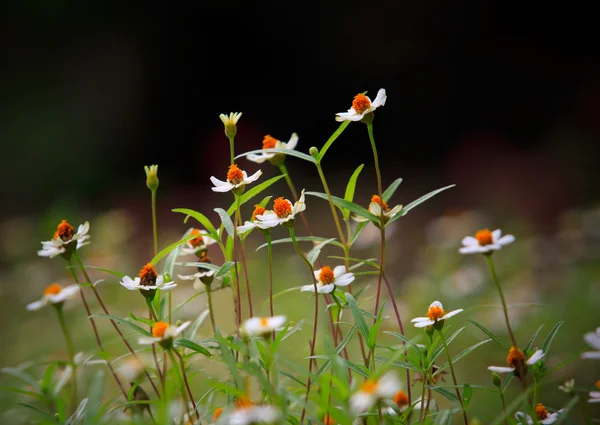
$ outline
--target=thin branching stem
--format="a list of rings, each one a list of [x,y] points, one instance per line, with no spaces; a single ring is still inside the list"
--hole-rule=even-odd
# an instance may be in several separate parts
[[[447,357],[448,363],[455,388],[455,391],[463,413],[463,417],[465,425],[468,425],[468,421],[466,411],[463,405],[463,401],[459,390],[457,381],[455,373],[451,356],[448,349],[447,342],[442,330],[438,329],[439,334]]]
[[[214,314],[214,307],[212,301],[212,295],[211,284],[213,283],[208,283],[210,284],[205,284],[206,290],[208,307],[209,311],[209,315],[214,336],[215,334],[216,336],[216,322]]]
[[[184,359],[182,355],[175,349],[169,350],[175,353],[179,359],[181,368],[181,372],[186,389],[195,413],[197,419],[199,420],[200,418],[198,410],[196,406],[195,400],[192,394],[187,377]]]
[[[268,228],[264,233],[267,242],[268,252],[268,262],[269,284],[269,300],[270,314],[273,318],[274,314],[273,288],[273,281],[272,264],[273,260],[272,255],[272,241],[271,234]]]
[[[71,401],[72,405],[72,412],[77,408],[77,366],[74,359],[75,355],[75,351],[71,337],[66,326],[63,309],[63,305],[64,304],[60,303],[55,305],[56,310],[61,330],[65,338],[66,343],[70,362],[72,367],[72,383],[71,387],[72,393],[72,397]]]
[[[517,343],[510,324],[507,307],[504,295],[496,273],[493,261],[490,255],[485,255],[486,260],[488,264],[492,277],[492,279],[495,285],[500,297],[502,305],[506,323],[508,332],[513,346],[518,347]]]
[[[247,294],[248,300],[249,313],[249,317],[253,317],[253,311],[251,291],[250,280],[247,265],[245,253],[245,245],[244,240],[240,238],[241,250],[240,248],[242,267],[244,272],[244,276],[246,283]]]

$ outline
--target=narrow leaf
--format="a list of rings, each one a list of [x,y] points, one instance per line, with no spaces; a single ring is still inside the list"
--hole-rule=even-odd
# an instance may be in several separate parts
[[[351,176],[347,184],[344,197],[345,201],[353,202],[357,180],[361,172],[364,167],[364,164],[361,164],[354,172]],[[343,215],[346,220],[348,220],[350,213],[350,211],[346,209],[343,210]]]
[[[88,316],[91,318],[107,318],[117,323],[126,325],[132,328],[138,332],[146,336],[151,336],[150,332],[133,323],[130,321],[115,316],[103,314],[95,314]]]
[[[433,191],[426,194],[422,196],[416,200],[403,207],[399,214],[396,215],[389,220],[392,222],[403,216],[405,216],[408,212],[422,203],[433,197],[439,193],[455,186],[454,184]]]
[[[331,135],[319,152],[317,156],[319,162],[323,159],[323,158],[328,149],[330,148],[333,143],[342,133],[350,123],[352,121],[345,121],[340,124],[340,125],[336,131]]]
[[[184,347],[190,349],[203,355],[209,357],[211,356],[211,354],[207,349],[192,341],[188,339],[182,338],[180,338],[175,340],[174,344],[175,346]]]
[[[219,236],[215,228],[211,222],[206,216],[199,212],[190,209],[182,208],[177,208],[172,210],[173,212],[177,212],[188,215],[184,221],[185,223],[189,217],[195,218],[209,233],[215,240],[220,241]]]
[[[361,334],[365,340],[368,340],[369,334],[369,329],[366,322],[362,312],[354,297],[349,293],[345,293],[347,301],[355,320],[355,324],[358,330]]]
[[[479,328],[479,329],[487,335],[495,342],[507,351],[509,350],[509,347],[503,342],[493,333],[482,325],[470,319],[467,319],[467,321]]]
[[[388,202],[389,200],[393,195],[403,180],[402,178],[398,178],[386,189],[382,195],[384,200],[384,201]]]
[[[231,270],[235,265],[236,264],[232,261],[226,261],[219,269],[215,275],[215,277],[219,277],[222,276]]]
[[[297,242],[322,242],[328,240],[321,237],[311,236],[306,237],[296,237]],[[284,243],[291,243],[293,239],[289,238],[284,238],[280,239],[274,240],[271,243],[272,245]],[[343,249],[343,245],[339,242],[333,239],[330,243]],[[264,248],[268,246],[268,243],[261,244],[256,250],[257,251]]]
[[[150,263],[153,265],[155,265],[164,257],[176,248],[185,243],[189,240],[194,238],[197,236],[195,235],[189,235],[174,243],[168,246],[162,250],[157,254],[153,258]]]
[[[234,235],[234,227],[233,222],[232,222],[230,217],[226,211],[221,208],[215,208],[214,211],[217,212],[220,217],[223,224],[228,234],[233,237]]]
[[[314,264],[320,254],[322,248],[326,245],[330,243],[336,239],[334,238],[333,238],[325,240],[318,245],[316,246],[308,253],[307,258],[311,264],[311,265],[315,265]]]
[[[239,201],[241,206],[246,203],[276,182],[286,176],[282,174],[274,177],[253,187],[253,188],[247,191],[241,196]],[[231,216],[235,212],[236,204],[234,201],[227,211],[228,215]],[[265,197],[262,202],[268,202],[269,197]],[[261,204],[262,206],[264,207],[266,206]]]
[[[544,341],[542,347],[543,353],[547,354],[554,339],[557,333],[560,328],[564,323],[564,321],[559,321],[550,332]]]
[[[533,345],[534,344],[537,337],[544,326],[543,324],[542,324],[533,335],[526,346],[525,349],[526,352],[530,350]]]
[[[353,202],[346,201],[346,200],[335,196],[331,196],[333,203],[337,206],[342,209],[347,209],[356,214],[362,217],[368,218],[370,220],[375,222],[379,222],[379,217],[376,216],[363,207]],[[306,195],[316,196],[325,200],[330,200],[326,194],[319,192],[305,192]]]

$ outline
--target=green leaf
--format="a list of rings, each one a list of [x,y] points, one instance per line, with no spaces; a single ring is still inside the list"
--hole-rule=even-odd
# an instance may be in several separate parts
[[[150,319],[146,318],[137,317],[137,316],[130,312],[129,315],[130,318],[134,320],[149,326],[152,326],[154,323],[154,321]]]
[[[2,386],[4,387],[0,387],[0,391],[7,391],[25,395],[36,398],[41,400],[44,396],[42,394],[35,392],[15,387],[8,387]]]
[[[235,265],[236,264],[232,261],[226,261],[218,270],[216,274],[215,273],[215,277],[219,277],[224,275],[230,271]]]
[[[209,233],[215,240],[220,241],[219,236],[215,228],[209,219],[204,215],[199,212],[190,209],[182,208],[177,208],[172,210],[173,212],[177,212],[188,215],[184,220],[184,223],[187,222],[188,218],[191,217],[195,218]]]
[[[322,242],[328,240],[322,237],[310,236],[305,237],[296,237],[297,242]],[[283,238],[281,239],[273,240],[272,245],[284,243],[289,243],[293,242],[291,238]],[[330,243],[343,249],[343,245],[339,242],[333,239]],[[256,250],[257,251],[264,248],[268,246],[268,243],[261,244]]]
[[[466,410],[471,400],[472,396],[472,389],[470,385],[471,384],[465,383],[462,395],[463,401],[463,409],[465,409]]]
[[[353,202],[346,201],[346,200],[335,196],[331,196],[332,202],[337,206],[342,209],[347,209],[356,214],[362,217],[368,218],[370,220],[379,223],[380,218],[371,213],[363,207]],[[326,194],[319,192],[305,192],[306,195],[316,196],[325,200],[330,200]]]
[[[361,334],[365,340],[368,340],[369,334],[369,329],[365,320],[363,313],[352,294],[346,293],[346,297],[347,301],[355,320],[355,324],[358,330]]]
[[[503,342],[493,333],[482,325],[481,324],[470,319],[467,319],[467,321],[479,328],[479,329],[491,338],[496,343],[507,351],[509,351],[509,347]]]
[[[340,124],[340,125],[336,131],[331,135],[319,152],[317,156],[317,160],[320,161],[322,160],[324,156],[327,151],[331,146],[333,143],[342,133],[350,123],[352,121],[345,121]]]
[[[217,212],[220,217],[224,227],[229,235],[233,237],[234,235],[234,226],[229,215],[228,215],[226,211],[221,208],[215,208],[214,211]]]
[[[180,338],[175,340],[174,344],[175,346],[184,347],[192,350],[205,356],[210,357],[211,357],[211,353],[205,348],[194,342],[188,339],[182,338]]]
[[[557,333],[560,328],[564,323],[564,321],[559,321],[550,332],[544,341],[542,345],[542,351],[546,354],[547,354],[554,339]]]
[[[216,272],[220,270],[222,266],[215,265],[215,264],[199,262],[176,262],[178,263],[174,263],[179,266],[190,267],[197,267],[215,271]]]
[[[492,340],[493,339],[488,339],[479,342],[473,345],[462,351],[458,354],[452,358],[453,364],[454,364],[480,346]],[[434,374],[435,375],[436,375],[449,366],[447,362],[441,366]]]
[[[126,325],[132,328],[138,332],[146,336],[152,336],[150,332],[131,322],[125,319],[120,318],[115,316],[103,314],[93,314],[88,317],[93,318],[107,318],[117,323]]]
[[[457,402],[459,401],[456,395],[445,388],[436,386],[432,386],[434,387],[428,387],[432,390],[437,392],[445,397],[449,400],[453,402]]]
[[[25,407],[32,410],[37,413],[43,417],[48,421],[52,423],[58,423],[57,418],[52,415],[51,414],[40,409],[34,406],[21,402],[16,402],[17,405]]]
[[[49,389],[53,378],[54,376],[54,372],[56,369],[57,365],[56,363],[53,363],[49,364],[44,374],[40,383],[41,388],[42,392],[46,393]]]
[[[304,160],[312,163],[316,163],[315,159],[311,156],[292,149],[272,148],[268,149],[261,149],[249,151],[241,154],[235,157],[235,159],[247,156],[251,154],[267,153],[284,154],[288,156],[293,156]]]
[[[448,346],[449,346],[454,339],[467,327],[463,325],[463,327],[459,329],[449,337],[447,338],[446,342]],[[436,358],[440,355],[443,350],[443,345],[439,345],[433,352],[431,359],[432,362],[435,362]]]
[[[529,351],[533,345],[537,337],[544,326],[543,324],[542,324],[533,335],[529,341],[525,348],[525,352]]]
[[[345,201],[353,202],[357,180],[361,172],[364,167],[364,164],[361,164],[354,172],[350,178],[347,184],[344,197]],[[345,220],[348,220],[350,214],[350,210],[344,209],[343,214]]]
[[[454,184],[430,192],[405,206],[404,206],[400,212],[390,219],[390,222],[392,222],[403,216],[405,216],[408,212],[422,203],[433,197],[439,193],[455,186]]]
[[[308,261],[313,265],[318,258],[320,254],[322,248],[336,239],[337,238],[333,238],[325,240],[318,245],[311,249],[307,256]]]
[[[168,246],[162,250],[157,254],[153,258],[150,263],[155,266],[160,260],[172,251],[189,240],[194,238],[198,236],[194,235],[189,235],[172,244]]]
[[[6,367],[0,369],[1,372],[8,374],[19,379],[25,383],[29,385],[36,390],[41,391],[40,385],[38,383],[31,375],[22,370],[18,368]]]
[[[355,241],[356,241],[361,232],[362,232],[369,222],[361,222],[356,225],[349,242],[351,246]]]
[[[238,372],[237,364],[228,345],[226,340],[222,337],[218,329],[215,334],[215,339],[219,345],[222,359],[230,371],[238,388],[244,388],[244,383]]]
[[[355,262],[361,264],[366,264],[376,268],[380,268],[376,258],[364,259],[340,256],[327,256],[327,258],[342,260],[346,261],[346,259],[351,262]]]
[[[398,188],[401,183],[402,183],[403,179],[401,178],[397,178],[391,185],[386,189],[382,195],[384,202],[388,202]]]

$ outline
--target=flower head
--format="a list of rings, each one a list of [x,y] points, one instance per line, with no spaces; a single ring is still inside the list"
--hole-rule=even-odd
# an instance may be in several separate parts
[[[78,249],[90,243],[89,241],[90,237],[88,234],[89,230],[89,223],[85,222],[82,226],[80,224],[76,233],[73,228],[66,220],[62,220],[52,238],[50,241],[42,241],[42,250],[38,251],[39,256],[52,258],[58,255],[64,255],[68,260],[75,249]],[[76,242],[76,244],[72,244],[72,242]]]
[[[542,350],[536,350],[525,362],[525,355],[518,347],[512,346],[509,351],[509,353],[506,360],[510,367],[491,366],[487,367],[489,371],[500,373],[507,373],[511,372],[518,373],[521,365],[525,364],[530,366],[540,361],[545,355]]]
[[[336,113],[336,121],[340,122],[345,121],[360,121],[366,118],[372,117],[372,113],[379,107],[385,105],[386,100],[387,98],[385,89],[381,88],[378,92],[374,102],[368,96],[361,94],[356,95],[352,103],[352,107],[346,112]]]
[[[575,392],[575,380],[576,379],[572,378],[568,380],[563,383],[565,384],[559,385],[558,389],[568,394],[574,394]]]
[[[147,177],[146,182],[148,188],[153,191],[157,189],[159,185],[159,182],[157,174],[158,172],[158,165],[152,165],[150,166],[145,166],[144,169]]]
[[[401,384],[396,375],[392,372],[388,372],[378,378],[368,378],[350,398],[350,409],[356,414],[367,412],[377,403],[383,399],[392,399],[398,392],[401,388]]]
[[[230,138],[235,137],[237,130],[237,123],[240,118],[242,114],[241,112],[237,113],[232,112],[228,115],[224,114],[220,114],[220,118],[224,125],[224,130],[227,137]]]
[[[238,234],[242,234],[252,229],[257,228],[267,231],[271,226],[263,223],[258,216],[261,216],[268,212],[265,208],[258,204],[256,204],[254,210],[252,214],[252,221],[245,221],[244,225],[238,226],[236,230]]]
[[[593,391],[589,392],[589,394],[590,399],[588,401],[588,403],[600,403],[600,391]],[[598,390],[600,390],[600,380],[599,380],[595,382],[595,385]]]
[[[160,289],[165,291],[170,290],[177,286],[174,282],[164,282],[164,278],[162,275],[158,275],[155,269],[151,263],[147,263],[140,271],[137,277],[133,280],[128,276],[123,277],[120,284],[127,289],[132,290],[140,290],[144,296],[146,296],[152,299],[157,289]]]
[[[390,219],[397,215],[402,209],[403,205],[397,205],[390,209],[386,202],[377,195],[373,195],[369,204],[368,211],[372,214],[378,217],[381,217],[383,209],[384,222],[386,222]],[[365,222],[370,220],[365,217],[355,215],[351,218],[358,222]]]
[[[516,238],[512,235],[506,235],[502,236],[502,231],[499,229],[492,231],[485,229],[477,231],[474,237],[470,236],[463,238],[462,243],[464,246],[459,249],[459,252],[463,254],[471,254],[478,253],[490,255],[494,251],[498,251],[504,246],[513,243]]]
[[[285,316],[275,316],[271,317],[254,317],[246,320],[242,325],[240,329],[241,334],[247,337],[262,336],[278,330],[286,323],[287,319]]]
[[[170,348],[172,345],[173,339],[180,335],[191,323],[191,321],[185,322],[179,326],[175,326],[161,321],[153,323],[152,330],[152,337],[141,337],[138,341],[140,344],[147,345],[158,343],[166,349]]]
[[[294,150],[298,142],[298,135],[294,132],[287,143],[274,138],[269,135],[264,136],[262,149],[274,149],[272,148],[281,149]],[[248,154],[247,157],[250,161],[257,163],[262,163],[268,160],[274,165],[280,165],[285,159],[285,154],[277,153],[268,153],[264,152],[260,154]]]
[[[213,184],[212,191],[218,192],[239,191],[243,191],[245,185],[254,182],[261,176],[262,172],[263,171],[259,170],[251,176],[248,177],[247,172],[242,170],[234,164],[229,166],[229,168],[226,181],[222,181],[211,175],[210,179]]]
[[[201,230],[196,228],[193,228],[187,231],[187,236],[195,236],[195,237],[187,241],[185,245],[181,247],[180,251],[180,255],[196,255],[200,256],[201,253],[206,250],[208,246],[209,246],[218,242],[205,230]]]
[[[239,397],[235,402],[235,408],[226,418],[225,423],[231,425],[248,425],[260,423],[273,423],[279,420],[280,416],[279,410],[273,406],[253,403],[247,396]]]
[[[558,418],[563,409],[553,413],[549,413],[549,412],[542,403],[537,403],[535,410],[538,422],[545,425],[554,423]],[[531,417],[521,412],[516,412],[515,417],[520,424],[532,425],[533,421]]]
[[[589,332],[584,335],[584,339],[586,343],[591,346],[593,350],[582,353],[581,358],[584,359],[600,359],[600,326],[593,332]]]
[[[336,267],[332,270],[329,266],[325,266],[318,270],[314,271],[314,275],[317,282],[316,283],[318,293],[331,293],[335,288],[337,286],[343,287],[349,285],[355,278],[353,273],[346,272],[345,266],[341,265]],[[301,292],[314,292],[316,288],[314,284],[301,286]]]
[[[443,325],[443,321],[463,311],[463,309],[458,309],[447,313],[444,311],[442,303],[438,301],[434,301],[434,302],[430,304],[426,317],[418,317],[411,320],[411,322],[415,323],[415,327],[425,327],[431,325],[435,325],[439,323]]]
[[[215,270],[202,267],[198,267],[198,272],[191,275],[178,275],[179,278],[183,280],[196,280],[198,277],[206,286],[212,283],[215,274]],[[210,257],[208,257],[205,251],[201,251],[199,258],[199,263],[212,264]],[[194,284],[195,289],[199,290],[202,288]]]
[[[57,283],[53,283],[44,289],[42,298],[39,300],[31,303],[27,305],[27,310],[32,311],[38,310],[47,305],[47,304],[60,305],[67,299],[73,297],[80,291],[80,287],[78,285],[74,285],[63,287]]]
[[[303,188],[299,201],[293,204],[288,200],[282,197],[278,198],[274,201],[273,210],[267,210],[260,214],[256,214],[253,224],[256,226],[264,229],[267,228],[275,227],[280,224],[286,225],[290,225],[294,222],[295,216],[306,209],[304,190]]]

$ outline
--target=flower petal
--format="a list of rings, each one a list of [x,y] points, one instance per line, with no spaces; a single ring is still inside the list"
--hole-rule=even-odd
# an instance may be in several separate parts
[[[515,369],[513,368],[507,367],[493,366],[489,366],[488,369],[489,370],[493,372],[501,373],[505,373],[514,372]]]
[[[598,331],[598,330],[595,332],[589,332],[584,335],[584,339],[586,343],[596,350],[600,350],[600,335]]]
[[[438,307],[443,310],[443,306],[442,303],[436,300],[437,301],[432,302],[429,307],[430,308],[434,307]]]
[[[471,236],[467,236],[462,239],[462,244],[467,247],[479,246],[479,243],[476,238],[475,238]]]
[[[334,277],[335,278],[337,278],[343,275],[346,271],[346,267],[343,265],[338,265],[333,269]]]
[[[375,99],[372,103],[371,105],[372,109],[375,109],[381,106],[384,106],[387,98],[385,89],[381,88],[379,90]]]
[[[433,325],[435,322],[431,320],[428,319],[427,321],[416,322],[414,326],[419,328],[424,327],[431,325]]]
[[[499,245],[504,246],[512,243],[516,240],[514,236],[509,234],[498,239],[495,243]]]
[[[259,155],[255,154],[251,154],[247,155],[247,159],[251,161],[259,164],[263,163],[269,159],[273,158],[276,154],[263,153]]]
[[[454,316],[458,314],[464,310],[462,309],[459,309],[455,310],[445,314],[441,319],[442,320],[444,320]]]
[[[344,287],[347,286],[355,280],[355,278],[354,274],[350,273],[346,273],[339,278],[334,281],[335,286],[340,286]]]
[[[137,276],[134,281],[128,276],[124,276],[120,282],[120,284],[129,290],[136,290],[141,285],[139,284],[140,280]]]
[[[290,140],[287,142],[286,147],[287,149],[294,150],[297,145],[299,138],[297,134],[298,133],[293,133],[291,136]]]
[[[600,359],[600,351],[589,351],[582,353],[581,356],[582,359]]]
[[[533,365],[542,359],[545,355],[543,351],[541,350],[537,350],[527,361],[526,363],[529,365]]]
[[[259,170],[252,175],[244,179],[244,182],[247,184],[256,181],[262,174],[262,170],[259,169]]]
[[[27,305],[26,307],[28,311],[36,311],[42,308],[47,304],[47,301],[44,297],[43,299],[33,302]]]

